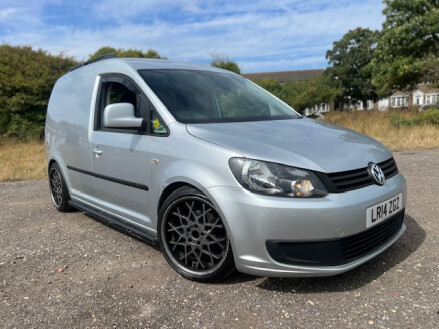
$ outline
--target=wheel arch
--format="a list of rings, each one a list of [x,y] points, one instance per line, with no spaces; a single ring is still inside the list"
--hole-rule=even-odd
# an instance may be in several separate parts
[[[163,190],[159,198],[159,201],[157,207],[157,214],[159,213],[162,206],[166,199],[176,190],[185,186],[191,187],[196,189],[203,193],[201,190],[192,184],[182,181],[176,181],[166,186]]]
[[[55,159],[51,159],[48,163],[48,165],[47,170],[49,174],[49,171],[51,167],[54,163],[58,163],[57,162]]]

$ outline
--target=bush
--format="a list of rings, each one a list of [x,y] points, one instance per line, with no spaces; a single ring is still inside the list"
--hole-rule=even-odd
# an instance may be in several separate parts
[[[428,125],[439,126],[439,110],[428,110],[414,117],[405,117],[401,115],[397,114],[393,114],[390,119],[391,125],[397,128],[404,126],[406,127],[413,126],[423,126]]]
[[[162,59],[166,59],[166,57],[162,57],[158,52],[152,49],[148,49],[145,53],[141,50],[135,49],[124,49],[118,48],[118,49],[111,47],[106,46],[100,48],[94,53],[90,55],[89,60],[95,58],[99,56],[110,54],[114,54],[122,58],[145,58]]]
[[[47,106],[51,91],[57,79],[77,63],[72,59],[63,55],[53,56],[42,50],[33,50],[30,46],[16,47],[4,44],[0,46],[0,136],[24,138],[35,137],[42,137],[44,130],[44,124]]]
[[[393,127],[398,128],[402,126],[411,126],[412,124],[412,120],[411,118],[407,118],[398,114],[393,114],[390,119],[390,123]]]
[[[234,62],[228,59],[228,57],[212,54],[212,60],[210,64],[211,66],[231,71],[232,72],[239,74],[241,73],[241,70],[237,63]]]

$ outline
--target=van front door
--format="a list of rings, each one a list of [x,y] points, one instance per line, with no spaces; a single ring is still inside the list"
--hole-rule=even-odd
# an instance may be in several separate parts
[[[91,136],[91,144],[93,175],[95,190],[93,194],[96,199],[96,205],[104,211],[132,224],[138,224],[151,228],[151,223],[148,204],[148,194],[150,179],[148,156],[149,150],[150,137],[137,128],[108,128],[104,126],[103,117],[103,111],[106,105],[116,103],[133,103],[136,117],[146,118],[145,100],[136,86],[128,79],[121,77],[104,77],[101,81],[100,95],[96,109],[95,126]]]

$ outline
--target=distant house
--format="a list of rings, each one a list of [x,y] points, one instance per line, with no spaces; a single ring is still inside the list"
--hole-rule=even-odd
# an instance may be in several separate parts
[[[439,100],[439,88],[435,88],[430,84],[418,84],[412,91],[402,92],[398,91],[389,97],[388,108],[396,108],[416,106],[437,104]]]
[[[368,100],[365,108],[362,102],[339,104],[343,109],[374,110],[386,111],[389,109],[407,108],[408,107],[435,104],[439,103],[439,89],[428,83],[417,85],[412,91],[397,91],[390,96],[382,99],[377,102],[373,102],[372,100]],[[306,81],[316,76],[323,74],[324,69],[314,69],[310,70],[298,70],[241,74],[248,79],[254,81],[265,79],[274,79],[281,83],[288,83],[298,81]],[[314,115],[318,116],[335,109],[335,104],[329,101],[314,105],[313,107],[305,109],[304,114],[307,116]]]
[[[381,99],[375,103],[371,100],[367,101],[367,109],[372,110],[386,111],[390,109],[396,109],[412,107],[419,107],[423,105],[433,105],[439,103],[439,88],[434,87],[429,83],[424,84],[419,84],[411,90],[401,91],[397,91],[388,97]],[[347,107],[354,108],[360,110],[364,110],[363,105],[360,101],[359,103],[352,106],[353,105]]]

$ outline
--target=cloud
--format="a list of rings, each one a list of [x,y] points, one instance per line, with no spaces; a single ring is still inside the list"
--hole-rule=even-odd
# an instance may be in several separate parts
[[[322,0],[303,1],[293,0],[216,1],[162,0],[139,1],[133,0],[112,0],[98,1],[90,5],[84,2],[65,2],[59,0],[51,1],[11,2],[0,11],[0,39],[11,44],[27,44],[45,49],[53,53],[64,52],[79,59],[85,59],[92,53],[103,46],[144,49],[153,48],[163,55],[174,60],[209,63],[211,51],[221,53],[238,62],[245,72],[326,67],[325,53],[327,49],[347,31],[358,26],[378,29],[383,21],[381,0],[351,1],[342,0],[337,2]],[[19,24],[13,19],[20,15]]]
[[[8,21],[16,12],[17,11],[16,8],[5,8],[0,10],[0,22],[3,22],[1,23]]]
[[[244,61],[240,64],[244,72],[255,72],[276,71],[291,70],[299,67],[314,68],[322,68],[321,62],[325,60],[325,55],[319,56],[313,56],[297,58],[283,59],[266,60],[260,61]]]

